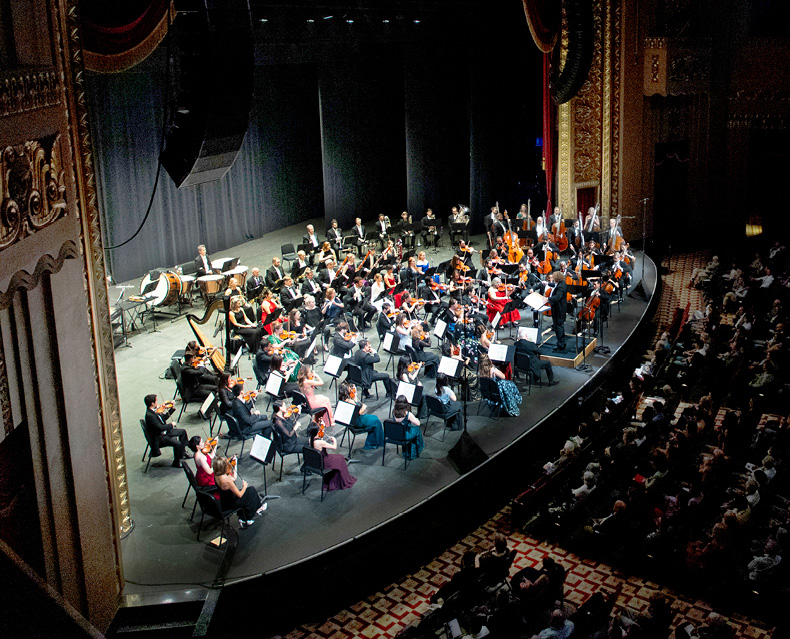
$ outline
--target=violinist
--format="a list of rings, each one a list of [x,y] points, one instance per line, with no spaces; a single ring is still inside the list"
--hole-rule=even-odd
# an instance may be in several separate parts
[[[270,366],[271,374],[275,374],[281,377],[285,380],[281,388],[281,392],[288,393],[299,390],[297,381],[299,362],[290,361],[286,362],[281,354],[274,352]]]
[[[597,333],[602,322],[607,322],[610,314],[610,306],[614,290],[616,290],[616,286],[610,279],[609,271],[605,271],[600,280],[593,280],[593,287],[591,295],[598,295],[600,302],[596,316],[597,321],[596,330]]]
[[[301,360],[305,357],[306,352],[310,345],[312,340],[308,333],[306,324],[303,320],[301,311],[295,308],[289,313],[287,326],[290,333],[297,333],[291,344],[291,348]],[[314,357],[313,353],[310,357]]]
[[[425,305],[426,313],[430,315],[429,323],[434,324],[441,308],[441,294],[440,285],[430,278],[427,277],[420,289],[419,293],[425,301]]]
[[[396,372],[396,382],[405,382],[410,384],[414,384],[418,386],[422,386],[421,382],[417,379],[422,366],[418,363],[412,363],[407,356],[401,356],[398,361]],[[418,418],[423,419],[428,416],[427,403],[423,393],[418,409]]]
[[[208,489],[216,488],[214,473],[212,466],[212,461],[215,454],[217,443],[217,438],[210,438],[207,443],[199,436],[193,436],[189,441],[187,445],[193,452],[193,457],[195,465],[195,479],[198,486]]]
[[[460,261],[467,262],[471,259],[472,255],[477,252],[472,246],[468,244],[463,240],[461,240],[455,256],[452,256],[455,258],[456,256],[460,258]]]
[[[410,319],[414,318],[420,305],[416,299],[412,298],[411,294],[407,289],[401,293],[400,301],[401,305],[400,309],[402,313],[407,313]]]
[[[212,463],[216,484],[220,490],[220,506],[222,510],[233,511],[238,511],[240,528],[244,529],[254,524],[256,515],[262,515],[267,508],[267,504],[263,503],[259,493],[254,487],[248,485],[246,481],[242,481],[241,490],[237,487],[236,482],[238,478],[235,464],[231,463],[226,457],[218,456]]]
[[[479,343],[479,347],[481,351],[487,353],[492,343],[501,343],[500,339],[492,342],[495,336],[495,332],[490,324],[487,326],[483,324],[477,324],[475,331],[476,336]]]
[[[367,412],[368,408],[360,399],[355,386],[347,382],[343,382],[339,387],[338,396],[340,400],[349,403],[354,404],[359,406],[359,412],[356,421],[350,425],[356,428],[361,428],[367,431],[367,436],[363,450],[374,450],[382,446],[384,442],[384,438],[383,427],[380,419],[373,414]]]
[[[388,300],[383,302],[381,311],[378,316],[376,326],[377,332],[381,340],[383,340],[385,334],[390,331],[394,323],[392,319],[393,315],[393,310],[392,303]]]
[[[242,307],[242,299],[239,295],[231,299],[228,317],[232,329],[235,334],[243,338],[246,343],[250,353],[254,354],[257,350],[264,328],[248,318]]]
[[[622,297],[623,290],[629,287],[633,270],[631,266],[622,261],[620,252],[615,252],[613,261],[610,267],[614,278],[619,281],[620,296]]]
[[[518,279],[520,288],[530,289],[534,289],[540,285],[540,279],[536,273],[527,264],[523,262],[519,264]]]
[[[316,387],[323,386],[324,382],[310,366],[303,366],[299,372],[298,381],[300,391],[305,397],[311,409],[316,409],[321,408],[325,410],[325,416],[328,417],[328,426],[333,430],[335,425],[331,403],[326,395],[315,393]]]
[[[281,450],[284,453],[301,452],[302,448],[309,445],[309,440],[305,437],[300,437],[295,434],[300,427],[297,421],[298,414],[287,415],[283,402],[280,400],[275,400],[272,405],[273,409],[272,417],[274,436],[279,439]]]
[[[356,338],[356,334],[349,331],[349,325],[344,321],[340,321],[336,326],[336,332],[332,339],[331,354],[338,357],[345,358],[350,358],[354,347],[357,343]]]
[[[202,347],[194,340],[190,340],[187,344],[185,348],[185,354],[191,354],[194,356],[200,356],[204,351]]]
[[[521,326],[518,330],[517,339],[514,344],[517,356],[526,358],[529,363],[530,373],[533,377],[533,382],[539,384],[541,379],[541,370],[546,372],[548,385],[551,386],[558,384],[554,377],[553,368],[551,362],[541,359],[541,355],[537,344],[527,339],[528,329]]]
[[[218,377],[217,390],[217,394],[219,402],[219,412],[223,415],[231,411],[234,397],[232,389],[235,384],[235,380],[232,380],[231,375],[226,372],[222,372]]]
[[[241,396],[243,389],[243,383],[238,383],[233,386],[232,391],[234,398],[232,403],[231,414],[235,419],[242,434],[250,436],[256,434],[261,434],[271,439],[272,422],[258,411],[250,408]]]
[[[268,336],[263,336],[258,351],[255,356],[255,360],[259,375],[264,378],[268,376],[270,369],[272,358],[274,354],[274,347],[268,339]]]
[[[328,450],[336,450],[338,446],[336,438],[324,433],[324,429],[313,421],[308,429],[310,446],[321,453],[325,470],[333,470],[338,471],[323,475],[327,491],[350,489],[358,479],[351,475],[347,467],[348,462],[342,454],[329,454]]]
[[[357,276],[354,280],[344,299],[344,304],[346,308],[350,310],[352,314],[357,320],[357,324],[362,327],[369,326],[372,319],[376,312],[376,309],[371,302],[371,288],[365,286],[361,277]]]
[[[307,294],[315,297],[319,297],[323,294],[321,286],[314,278],[314,271],[310,268],[306,268],[303,274],[304,278],[301,287],[300,293],[306,299]]]
[[[297,339],[289,334],[287,337],[284,331],[284,325],[283,320],[279,319],[272,323],[273,328],[272,333],[268,338],[274,348],[275,352],[281,355],[287,368],[293,368],[291,381],[294,381],[300,365],[300,359],[294,351],[290,348]]]
[[[398,275],[394,273],[394,266],[387,266],[385,273],[383,277],[385,286],[387,290],[392,290],[399,282]]]
[[[486,309],[489,321],[493,321],[497,313],[501,314],[500,322],[502,327],[508,326],[511,322],[515,324],[521,319],[519,311],[515,310],[509,313],[502,314],[506,304],[510,301],[510,294],[506,286],[498,276],[491,280],[491,285],[488,290],[487,298],[487,305]]]
[[[397,349],[403,350],[407,347],[412,348],[411,325],[408,316],[405,312],[401,312],[396,319],[395,332],[399,339]]]
[[[419,325],[415,325],[411,330],[412,347],[414,351],[414,356],[417,362],[424,364],[427,378],[435,378],[440,361],[439,356],[426,350],[431,347],[431,335],[427,332]]]
[[[336,259],[335,251],[340,251],[342,246],[342,232],[339,227],[336,219],[331,219],[330,228],[327,230],[326,237],[329,247],[325,243],[322,247],[322,253],[326,253],[327,251],[332,251],[332,258]],[[321,263],[322,259],[320,253],[317,259],[318,263]]]
[[[359,340],[359,349],[353,356],[351,361],[360,368],[364,396],[366,399],[371,397],[369,390],[378,380],[384,382],[386,388],[386,381],[391,377],[385,372],[379,372],[375,370],[374,365],[380,362],[380,355],[374,350],[370,341],[366,339]]]
[[[176,427],[175,423],[166,421],[175,409],[170,405],[157,406],[157,394],[149,394],[144,397],[144,403],[146,408],[145,419],[146,436],[151,449],[151,457],[157,457],[161,455],[161,447],[172,447],[174,455],[172,467],[181,467],[181,460],[187,458],[185,454],[185,447],[188,441],[186,431]]]
[[[183,395],[182,399],[193,398],[205,398],[212,392],[216,386],[218,379],[217,375],[209,372],[200,360],[190,353],[186,353],[184,357],[184,365],[180,373],[181,381],[181,386]]]

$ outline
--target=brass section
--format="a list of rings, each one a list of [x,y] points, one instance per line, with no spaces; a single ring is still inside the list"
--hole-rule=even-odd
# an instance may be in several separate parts
[[[13,115],[60,104],[62,88],[60,84],[58,74],[54,68],[41,69],[23,72],[0,73],[0,117]]]
[[[65,29],[57,31],[68,35],[68,42],[58,41],[67,89],[65,103],[67,119],[74,134],[73,160],[79,200],[82,249],[86,282],[88,312],[91,323],[91,338],[93,355],[96,366],[96,383],[100,400],[100,419],[104,429],[105,451],[109,472],[108,481],[112,498],[111,509],[117,532],[114,541],[119,580],[123,581],[120,539],[131,531],[133,524],[130,512],[127,478],[118,397],[118,393],[105,271],[95,177],[86,103],[86,92],[78,10],[78,0],[61,0],[66,13],[57,19],[65,21]]]
[[[60,136],[56,135],[45,139],[28,141],[14,146],[8,146],[0,152],[0,251],[46,227],[67,214],[67,203],[65,197],[64,172],[62,166]]]

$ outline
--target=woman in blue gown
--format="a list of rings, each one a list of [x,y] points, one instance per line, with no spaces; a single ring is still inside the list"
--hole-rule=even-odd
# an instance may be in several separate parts
[[[375,450],[384,444],[384,436],[382,422],[377,416],[367,413],[367,406],[359,399],[359,393],[354,386],[344,381],[339,388],[339,400],[360,406],[359,413],[355,423],[352,426],[367,430],[367,435],[364,450]]]
[[[404,395],[399,395],[396,399],[393,411],[393,417],[395,421],[401,422],[406,426],[405,433],[405,439],[412,441],[404,447],[402,453],[405,458],[410,460],[418,457],[424,448],[424,442],[419,419],[411,413],[409,402]]]

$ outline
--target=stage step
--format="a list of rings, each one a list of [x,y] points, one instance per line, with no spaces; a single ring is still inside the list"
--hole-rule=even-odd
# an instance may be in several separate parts
[[[107,637],[162,638],[167,637],[171,638],[192,637],[204,606],[207,590],[198,590],[187,593],[178,593],[174,598],[172,593],[162,593],[158,601],[135,601],[128,605],[122,606],[118,611],[106,634]],[[185,599],[177,600],[185,595]]]

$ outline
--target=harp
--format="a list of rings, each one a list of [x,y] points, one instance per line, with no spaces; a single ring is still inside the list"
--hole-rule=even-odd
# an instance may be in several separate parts
[[[190,314],[186,315],[187,320],[197,340],[202,347],[207,348],[214,348],[214,346],[198,326],[207,323],[215,311],[218,311],[224,307],[224,299],[219,299],[211,303],[207,308],[202,318],[198,318],[196,315]],[[211,362],[217,373],[221,373],[225,371],[226,359],[219,349],[215,349],[210,356]]]

